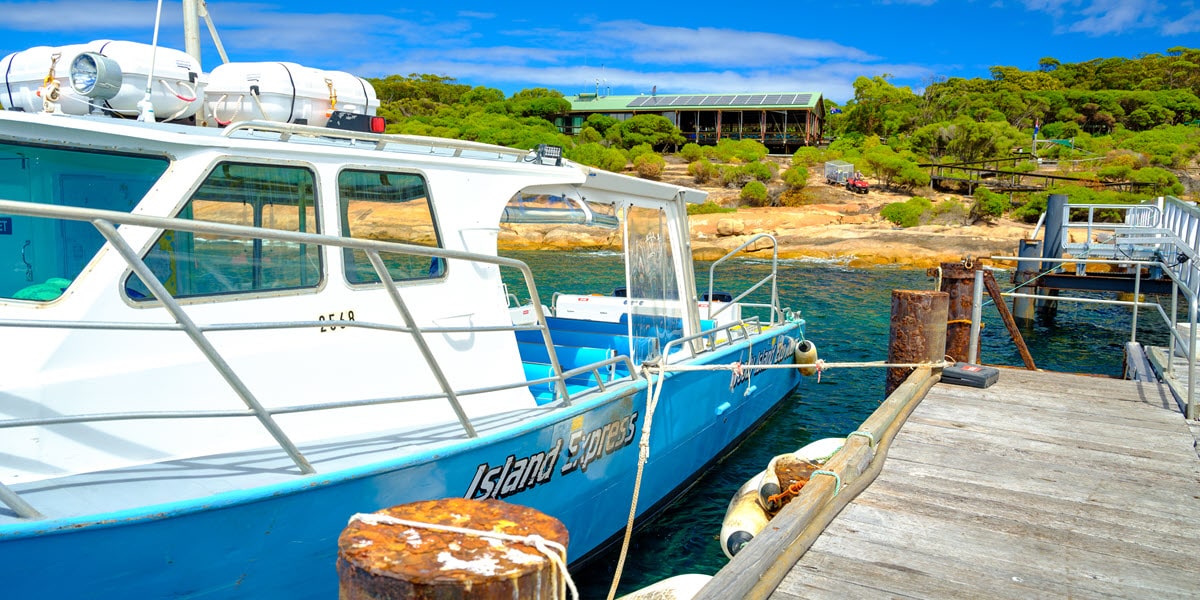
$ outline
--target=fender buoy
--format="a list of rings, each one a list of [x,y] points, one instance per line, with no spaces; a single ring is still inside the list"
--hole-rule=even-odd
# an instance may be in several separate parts
[[[723,552],[730,559],[766,527],[770,517],[759,503],[758,496],[759,487],[764,472],[760,472],[745,483],[734,495],[728,507],[721,527],[720,540]]]
[[[768,498],[779,495],[783,490],[780,473],[785,473],[782,479],[789,487],[796,478],[796,473],[803,473],[804,481],[814,471],[821,468],[844,444],[846,438],[825,438],[806,445],[795,452],[779,455],[771,459],[767,469],[750,478],[734,495],[729,504],[721,527],[720,540],[722,550],[730,559],[766,527],[771,517],[784,502],[778,499],[774,502],[769,502]],[[776,506],[768,511],[770,505]]]
[[[817,348],[813,342],[809,340],[802,340],[797,345],[794,354],[794,360],[795,364],[802,364],[815,365],[818,358]],[[814,375],[817,371],[816,366],[799,369],[801,374],[807,376]]]

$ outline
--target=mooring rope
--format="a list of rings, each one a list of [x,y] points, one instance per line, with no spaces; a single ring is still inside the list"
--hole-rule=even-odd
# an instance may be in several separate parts
[[[565,598],[568,587],[574,600],[579,600],[578,590],[569,573],[566,564],[566,549],[563,545],[535,534],[520,536],[491,531],[487,531],[402,519],[389,515],[374,513],[356,513],[350,517],[349,523],[361,522],[371,525],[391,525],[434,530],[514,542],[534,547],[549,559],[555,568],[555,572],[561,573],[563,580],[558,583],[558,597]]]
[[[619,558],[608,595],[606,600],[613,600],[617,590],[627,555],[631,538],[645,465],[649,457],[649,449],[651,426],[654,412],[660,396],[666,376],[659,364],[648,364],[643,366],[648,380],[657,371],[659,379],[651,381],[654,389],[647,394],[646,415],[643,425],[641,438],[639,442],[639,450],[638,461],[630,509]]]
[[[748,364],[739,362],[707,365],[665,365],[660,368],[664,371],[675,371],[679,372],[696,371],[713,371],[722,370],[739,371],[747,369],[792,369],[815,368],[819,371],[834,368],[906,368],[913,369],[925,367],[936,368],[943,368],[954,365],[953,361],[944,360],[935,362],[905,363],[889,363],[885,361],[847,362],[829,362],[819,359],[815,362],[810,364],[794,364],[790,363],[772,364]]]

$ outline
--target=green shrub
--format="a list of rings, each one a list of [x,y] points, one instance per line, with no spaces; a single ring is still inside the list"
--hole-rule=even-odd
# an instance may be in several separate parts
[[[653,148],[647,143],[643,143],[634,146],[627,151],[630,161],[634,162],[636,167],[636,159],[640,156],[654,152]]]
[[[740,198],[752,206],[759,207],[767,205],[769,196],[768,191],[765,184],[760,181],[755,180],[747,183],[742,189],[740,194]]]
[[[651,152],[646,154],[642,154],[636,157],[633,161],[633,165],[635,170],[641,178],[656,180],[660,178],[665,167],[665,161],[663,157],[656,153]]]
[[[706,200],[703,204],[687,204],[687,215],[693,215],[724,213],[736,212],[736,208],[723,207],[710,200]]]
[[[735,187],[739,188],[743,187],[754,178],[738,165],[718,165],[720,184],[724,187]]]
[[[703,184],[719,176],[719,171],[717,167],[706,159],[698,159],[688,164],[687,172],[693,179],[694,183]]]
[[[607,148],[598,143],[585,143],[565,151],[566,158],[579,163],[615,172],[623,171],[628,161],[627,156],[619,150],[614,148]]]
[[[891,222],[905,228],[919,225],[923,216],[933,207],[930,200],[919,196],[915,196],[904,202],[890,203],[881,208],[880,215]]]
[[[970,211],[970,218],[976,220],[991,221],[1002,216],[1006,210],[1010,207],[1010,202],[1007,196],[993,192],[984,187],[979,187],[973,196],[975,200]]]
[[[727,162],[731,162],[735,159],[741,162],[750,162],[757,161],[765,157],[769,153],[767,148],[758,141],[749,139],[735,140],[725,138],[718,141],[717,146],[711,147],[712,151],[718,159]]]
[[[700,159],[704,157],[704,153],[702,147],[695,143],[687,143],[682,148],[680,152],[681,157],[690,163]]]
[[[809,146],[799,148],[793,155],[792,160],[792,166],[803,166],[823,162],[823,151],[818,148]]]
[[[1027,223],[1036,223],[1046,208],[1047,204],[1047,196],[1043,194],[1028,198],[1024,203],[1013,210],[1011,214],[1011,218]]]
[[[739,167],[743,173],[754,179],[764,183],[768,183],[773,179],[775,172],[771,167],[774,163],[769,164],[756,161],[749,162]]]
[[[1130,172],[1129,177],[1130,181],[1154,184],[1155,195],[1170,195],[1179,196],[1183,194],[1184,188],[1176,175],[1164,169],[1156,167],[1146,167]]]
[[[782,178],[789,190],[798,190],[803,188],[807,183],[809,172],[803,165],[795,164],[783,172]]]

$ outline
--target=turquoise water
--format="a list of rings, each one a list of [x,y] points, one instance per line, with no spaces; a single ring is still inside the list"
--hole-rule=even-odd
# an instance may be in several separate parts
[[[880,368],[828,369],[819,381],[808,377],[771,417],[730,456],[706,473],[694,487],[634,535],[619,590],[625,594],[665,578],[686,573],[714,573],[726,563],[717,538],[728,500],[741,484],[764,467],[771,457],[824,437],[842,437],[857,428],[884,399],[884,371]],[[856,269],[832,264],[791,261],[782,264],[779,273],[780,304],[801,312],[807,323],[807,337],[815,342],[823,359],[830,362],[883,361],[887,356],[892,290],[932,290],[937,283],[921,269]],[[1128,308],[1061,302],[1054,324],[1038,324],[1022,332],[1039,369],[1121,376],[1123,344],[1128,340],[1132,313]],[[607,292],[624,282],[619,257],[605,254],[510,253],[529,264],[537,275],[544,303],[549,304],[552,292],[578,293]],[[1022,362],[994,306],[984,308],[980,363],[1019,366]],[[573,573],[583,598],[605,598],[618,560],[615,549]],[[715,289],[739,292],[770,271],[761,261],[739,261]],[[1139,342],[1164,346],[1167,335],[1158,318],[1143,312],[1139,319]],[[708,263],[697,264],[698,286],[707,290]],[[1009,283],[1002,273],[996,277],[1002,289]]]

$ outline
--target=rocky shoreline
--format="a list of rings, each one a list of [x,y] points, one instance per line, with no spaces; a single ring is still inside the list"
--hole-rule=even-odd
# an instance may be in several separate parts
[[[901,229],[884,220],[868,215],[844,215],[814,207],[799,209],[742,209],[735,213],[692,216],[690,222],[693,257],[697,260],[716,260],[762,233],[771,234],[778,241],[780,258],[810,258],[843,263],[855,267],[891,266],[925,268],[945,262],[956,262],[968,257],[1015,256],[1021,239],[1028,235],[1028,227],[1022,224],[1008,223],[959,227],[932,225]],[[582,228],[569,226],[512,226],[501,229],[500,248],[517,250],[615,250],[621,246],[618,231],[607,237],[592,236]],[[771,241],[761,239],[743,251],[744,255],[770,257]]]
[[[814,180],[804,193],[823,202],[796,207],[739,208],[736,212],[693,215],[689,219],[693,257],[698,260],[715,260],[762,233],[773,235],[779,246],[779,257],[793,259],[804,258],[834,261],[857,267],[891,266],[895,267],[926,268],[946,262],[957,262],[967,257],[1015,256],[1021,240],[1032,233],[1031,225],[1006,220],[968,225],[932,224],[900,229],[879,215],[880,209],[889,202],[904,202],[910,195],[873,190],[865,196],[848,192]],[[574,226],[539,226],[515,225],[502,228],[499,240],[501,249],[534,250],[612,250],[620,247],[620,234],[616,230],[605,236],[596,236],[585,228]],[[735,191],[709,188],[710,199],[723,204],[735,204]],[[759,240],[743,252],[748,255],[770,257],[770,240]],[[958,198],[966,207],[971,199]]]

